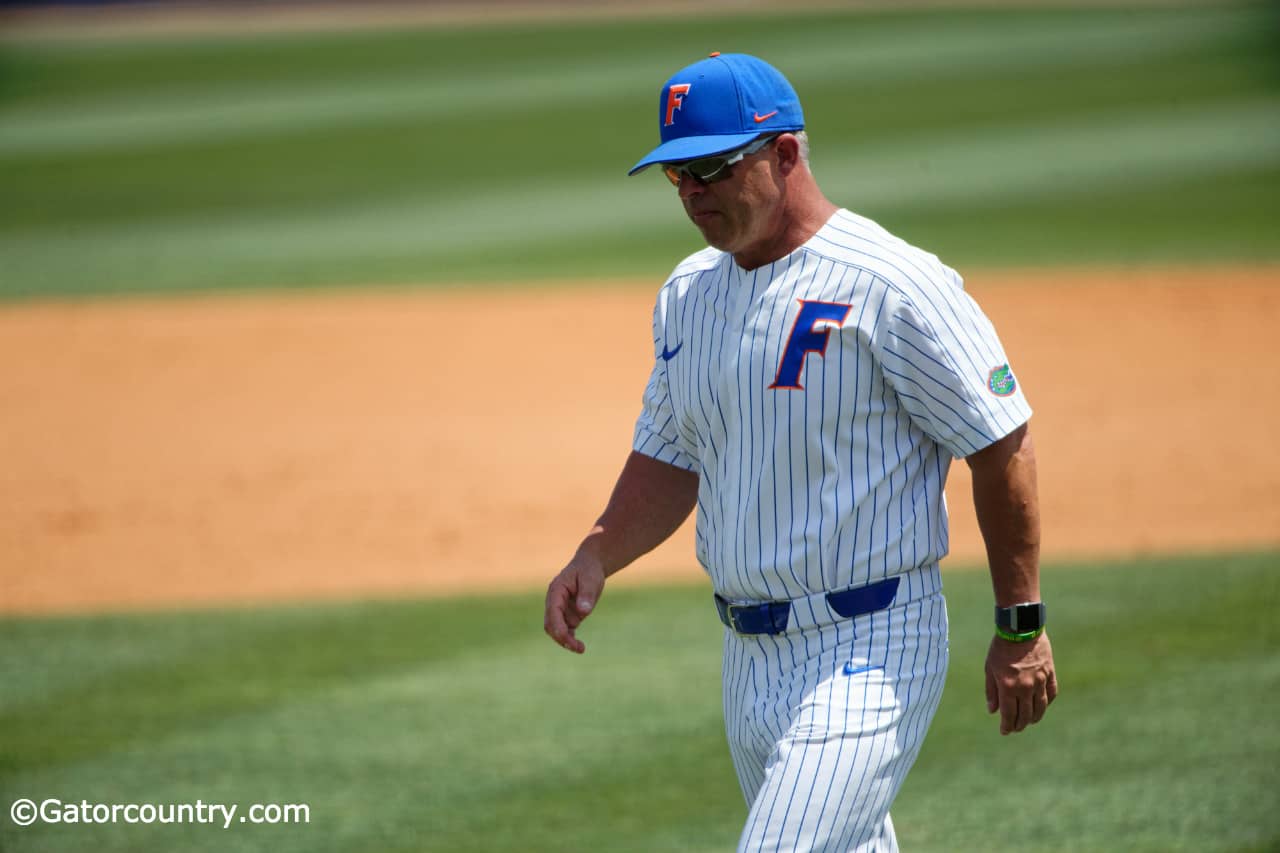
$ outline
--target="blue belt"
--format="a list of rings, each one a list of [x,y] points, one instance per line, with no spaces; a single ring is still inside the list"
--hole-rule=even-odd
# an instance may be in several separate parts
[[[786,631],[792,607],[791,601],[776,601],[753,604],[733,604],[716,593],[715,602],[720,619],[728,627],[740,634],[753,635],[777,635]],[[900,581],[900,577],[891,577],[868,585],[825,594],[826,604],[841,617],[850,619],[887,608],[894,601]]]

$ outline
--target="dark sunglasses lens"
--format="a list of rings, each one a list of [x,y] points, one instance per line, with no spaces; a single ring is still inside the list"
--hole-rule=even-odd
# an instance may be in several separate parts
[[[728,177],[731,171],[727,166],[727,157],[718,157],[706,158],[676,165],[669,165],[664,167],[664,172],[671,183],[678,187],[682,175],[687,174],[702,183],[713,183]]]
[[[727,177],[730,171],[727,167],[727,157],[713,157],[694,161],[685,165],[685,169],[704,183],[711,183]]]

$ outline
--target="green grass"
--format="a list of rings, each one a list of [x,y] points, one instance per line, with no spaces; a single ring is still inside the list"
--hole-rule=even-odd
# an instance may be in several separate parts
[[[493,26],[438,30],[66,42],[5,39],[0,52],[0,297],[242,287],[641,275],[658,280],[699,241],[659,176],[625,179],[624,171],[654,142],[654,95],[668,73],[716,48],[758,53],[788,72],[804,100],[819,178],[834,201],[884,221],[957,265],[990,264],[1274,260],[1280,257],[1280,68],[1277,17],[1267,5],[1193,5],[1152,8],[804,13],[693,17],[675,29],[666,20]]]
[[[719,696],[719,629],[703,587],[612,590],[588,627],[586,657],[564,654],[542,636],[539,595],[157,614],[3,620],[0,630],[0,798],[103,802],[307,803],[311,823],[293,826],[54,825],[22,829],[0,820],[0,850],[468,851],[529,850],[721,850],[731,848],[745,813],[724,745]],[[1012,831],[1026,851],[1234,851],[1275,849],[1280,843],[1280,734],[1272,713],[1280,692],[1280,626],[1267,610],[1280,596],[1280,552],[1047,568],[1044,582],[1063,693],[1042,725],[1002,739],[982,700],[981,664],[989,631],[990,585],[980,572],[947,574],[953,660],[944,700],[920,759],[893,810],[904,850],[984,851]]]

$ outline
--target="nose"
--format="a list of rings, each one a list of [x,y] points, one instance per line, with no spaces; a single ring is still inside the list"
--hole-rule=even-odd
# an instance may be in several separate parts
[[[688,199],[705,191],[705,184],[699,181],[687,173],[683,173],[680,177],[680,182],[678,186],[678,194],[681,199]]]

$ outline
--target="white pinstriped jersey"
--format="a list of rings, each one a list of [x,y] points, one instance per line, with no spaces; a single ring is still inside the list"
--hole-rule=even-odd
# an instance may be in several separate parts
[[[931,255],[895,237],[868,219],[841,209],[805,244],[776,262],[745,272],[729,254],[708,247],[681,262],[660,292],[654,314],[655,364],[634,433],[634,450],[699,474],[696,552],[719,594],[737,601],[782,600],[865,584],[940,560],[949,548],[943,489],[951,460],[978,451],[1027,422],[1031,412],[990,322],[964,290],[960,276]]]

